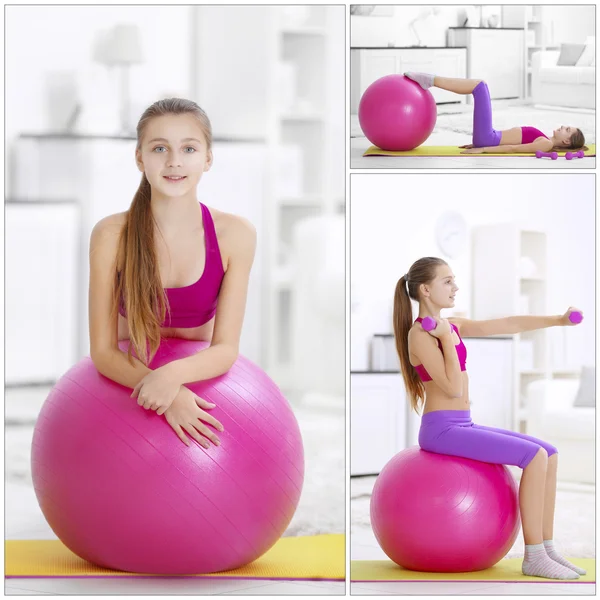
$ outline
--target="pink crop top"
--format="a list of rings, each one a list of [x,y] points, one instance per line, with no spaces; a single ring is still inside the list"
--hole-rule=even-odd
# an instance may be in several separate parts
[[[171,311],[167,310],[165,320],[161,326],[165,327],[188,328],[199,327],[212,319],[216,312],[217,300],[224,274],[221,255],[212,217],[209,210],[204,204],[200,203],[202,214],[206,255],[204,270],[200,278],[194,283],[188,286],[172,288],[165,288]],[[122,297],[119,309],[120,314],[125,317],[126,313]]]
[[[466,371],[466,365],[467,351],[458,331],[458,329],[455,324],[450,323],[451,327],[457,334],[460,342],[455,346],[459,361],[461,371]],[[414,367],[421,380],[424,382],[433,380],[427,372],[423,364],[414,366]],[[443,352],[441,340],[437,339],[439,349]],[[417,318],[415,322],[422,322],[423,318]]]
[[[521,143],[526,144],[534,142],[537,138],[542,137],[549,139],[546,135],[536,128],[527,126],[525,127],[521,127],[522,131],[522,139]]]

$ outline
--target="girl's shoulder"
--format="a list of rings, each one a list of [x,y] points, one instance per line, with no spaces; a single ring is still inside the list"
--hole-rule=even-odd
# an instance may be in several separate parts
[[[207,206],[210,212],[213,221],[216,234],[220,242],[234,241],[240,238],[254,237],[256,233],[254,225],[245,217],[235,214],[223,211]]]

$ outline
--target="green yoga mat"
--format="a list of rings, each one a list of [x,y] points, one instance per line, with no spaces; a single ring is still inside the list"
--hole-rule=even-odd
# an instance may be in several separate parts
[[[521,571],[522,558],[503,559],[490,569],[480,571],[464,573],[437,573],[410,571],[397,565],[390,560],[366,561],[351,561],[351,582],[408,581],[446,581],[450,582],[461,581],[475,582],[479,581],[502,582],[561,583],[570,583],[574,584],[587,583],[595,583],[595,559],[581,558],[567,558],[570,562],[586,570],[587,574],[576,580],[559,580],[528,576],[523,575]]]
[[[455,146],[430,146],[422,145],[410,151],[389,151],[383,150],[375,146],[370,146],[362,156],[422,156],[441,157],[445,156],[476,157],[492,157],[515,156],[535,158],[535,153],[507,153],[503,154],[499,153],[465,154],[460,154],[465,150]],[[589,144],[588,149],[585,153],[585,157],[595,157],[595,144]],[[566,152],[558,152],[559,159],[551,162],[558,163],[561,158],[565,156]],[[549,158],[537,159],[540,160],[552,160]],[[571,160],[583,160],[575,158]]]

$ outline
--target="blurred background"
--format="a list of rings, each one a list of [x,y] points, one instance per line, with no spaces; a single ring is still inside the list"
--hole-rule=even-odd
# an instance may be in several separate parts
[[[461,316],[481,320],[521,314],[561,315],[572,305],[583,311],[585,320],[577,327],[554,327],[513,335],[465,339],[472,417],[475,423],[521,432],[546,440],[559,448],[557,516],[554,538],[568,556],[594,557],[595,432],[595,175],[541,174],[439,174],[433,177],[414,174],[351,175],[351,492],[353,559],[378,559],[384,556],[371,531],[368,510],[374,478],[395,453],[417,444],[421,416],[410,409],[397,357],[392,328],[393,297],[397,280],[422,256],[439,256],[451,265],[458,287],[455,308],[442,311],[442,317]],[[522,554],[522,537],[517,538],[511,557]],[[511,471],[518,480],[523,470],[510,466]],[[418,317],[418,305],[413,303],[413,317]]]
[[[344,144],[345,6],[8,6],[6,12],[6,198],[5,202],[6,310],[6,473],[9,484],[29,486],[23,494],[7,492],[9,537],[42,536],[43,526],[30,485],[29,448],[36,416],[53,383],[89,351],[88,313],[89,241],[92,228],[102,217],[128,209],[141,177],[134,162],[135,126],[146,107],[162,97],[183,97],[196,101],[212,119],[214,166],[198,186],[198,199],[212,207],[247,217],[258,229],[258,249],[252,273],[240,352],[264,368],[283,390],[295,409],[304,435],[307,463],[305,491],[291,533],[343,532],[344,464],[344,263],[345,199]]]
[[[373,81],[387,74],[420,71],[448,77],[485,79],[489,87],[493,107],[494,127],[500,130],[524,124],[537,127],[548,134],[561,125],[572,123],[584,132],[587,144],[595,143],[595,5],[569,4],[536,5],[352,5],[351,10],[351,109],[352,167],[381,167],[380,162],[361,157],[362,153],[369,145],[358,123],[358,105],[363,92]],[[469,143],[472,130],[472,97],[457,95],[442,89],[431,88],[438,109],[438,119],[433,133],[428,139],[428,145],[460,145]],[[445,167],[500,166],[493,158],[454,157]],[[518,158],[503,157],[501,167],[524,166]],[[581,161],[570,161],[565,167],[582,168]]]

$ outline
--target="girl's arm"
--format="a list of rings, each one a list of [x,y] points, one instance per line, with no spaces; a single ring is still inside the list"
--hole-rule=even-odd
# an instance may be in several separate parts
[[[436,340],[432,335],[422,330],[415,329],[410,332],[410,350],[421,362],[432,379],[447,395],[456,398],[461,397],[463,392],[462,385],[462,376],[460,365],[452,336],[452,331],[439,337],[442,345],[443,353],[439,350]]]
[[[582,312],[574,307],[570,307],[564,315],[546,316],[514,316],[496,319],[486,320],[472,320],[460,317],[450,317],[448,320],[453,323],[459,328],[459,332],[462,337],[483,337],[501,334],[513,334],[556,326],[569,326],[576,325],[569,320],[569,314],[574,311]]]
[[[228,371],[238,357],[240,339],[246,304],[249,277],[255,254],[256,244],[256,230],[250,222],[240,217],[235,217],[227,236],[231,238],[231,250],[226,271],[222,283],[218,300],[213,334],[210,346],[194,355],[168,363],[162,367],[176,381],[181,384],[204,380],[216,377]]]

